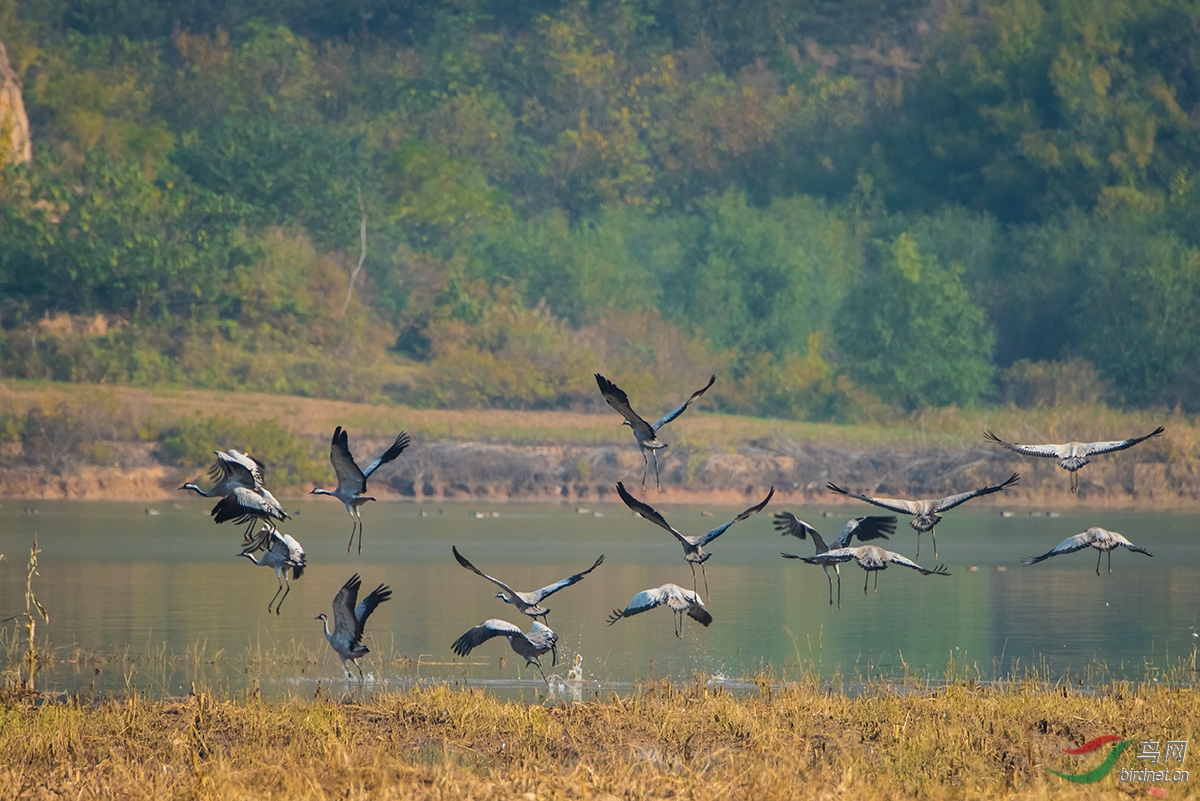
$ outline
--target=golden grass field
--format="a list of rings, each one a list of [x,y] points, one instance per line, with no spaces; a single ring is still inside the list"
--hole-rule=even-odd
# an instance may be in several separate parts
[[[1185,797],[1200,796],[1200,767],[1188,771],[1197,778],[1173,785],[1119,782],[1119,768],[1140,768],[1135,752],[1141,740],[1192,740],[1200,722],[1200,697],[1192,688],[1143,683],[1081,688],[1031,680],[993,687],[961,680],[938,685],[878,685],[852,695],[837,691],[813,679],[736,694],[699,679],[692,684],[646,683],[629,695],[575,703],[502,701],[481,690],[440,686],[379,694],[352,690],[267,703],[252,694],[223,700],[201,690],[181,699],[153,700],[134,694],[108,701],[34,704],[12,694],[0,706],[0,798],[242,799],[647,798],[725,799],[828,798],[898,799]],[[1108,747],[1080,757],[1061,753],[1098,736],[1113,733],[1136,740],[1111,773],[1095,784],[1072,784],[1046,771],[1083,772],[1099,764]],[[1192,768],[1197,756],[1189,752],[1183,768]]]

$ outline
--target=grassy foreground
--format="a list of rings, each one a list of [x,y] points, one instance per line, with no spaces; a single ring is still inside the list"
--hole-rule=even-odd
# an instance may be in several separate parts
[[[33,705],[15,696],[0,702],[0,797],[7,798],[566,798],[879,798],[1092,797],[1126,795],[1179,798],[1200,795],[1200,770],[1190,749],[1186,759],[1193,781],[1167,786],[1119,782],[1120,769],[1146,767],[1135,758],[1142,740],[1191,740],[1200,720],[1200,696],[1189,688],[1119,683],[1085,692],[1032,680],[997,687],[959,681],[939,688],[877,687],[850,697],[812,680],[740,695],[700,682],[692,684],[645,683],[628,697],[582,703],[532,704],[499,700],[485,692],[441,686],[339,700],[323,697],[267,702],[254,696],[220,699],[201,691],[181,700],[149,700],[135,694],[106,702]],[[1113,733],[1136,740],[1106,777],[1096,784],[1072,784],[1051,774],[1045,767],[1073,773],[1095,768],[1112,746],[1079,757],[1061,753],[1098,736]]]

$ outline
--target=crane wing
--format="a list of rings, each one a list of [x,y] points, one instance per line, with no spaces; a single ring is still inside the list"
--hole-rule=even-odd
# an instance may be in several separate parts
[[[860,542],[865,542],[880,538],[886,539],[896,531],[897,520],[896,516],[865,516],[852,519],[848,521],[832,544],[832,548],[841,548],[848,547],[853,538],[857,536]],[[818,552],[824,549],[819,547]]]
[[[647,504],[635,498],[626,491],[622,482],[618,482],[616,486],[620,497],[627,506],[647,520],[667,530],[683,543],[690,545],[692,544],[686,537],[672,527],[659,512]]]
[[[915,562],[900,554],[889,551],[885,551],[887,560],[891,563],[912,568],[924,575],[950,575],[945,565],[940,565],[932,569],[925,569]]]
[[[489,619],[467,631],[453,642],[452,647],[454,653],[465,658],[473,649],[488,640],[498,636],[518,636],[525,637],[524,633],[515,625],[506,621],[498,619]]]
[[[354,573],[339,590],[333,601],[333,637],[346,645],[345,650],[352,650],[357,645],[361,635],[361,629],[356,617],[354,609],[361,584],[360,574]]]
[[[1164,430],[1164,426],[1160,426],[1152,432],[1146,435],[1121,441],[1109,442],[1098,442],[1088,443],[1085,447],[1088,455],[1106,453],[1125,449],[1137,444],[1145,440],[1162,434]]]
[[[1089,530],[1068,538],[1063,541],[1049,551],[1039,556],[1025,560],[1026,564],[1032,565],[1042,561],[1053,556],[1075,552],[1091,546],[1092,542],[1092,536]]]
[[[652,440],[655,436],[655,430],[632,409],[626,393],[598,372],[594,376],[602,395],[610,406],[621,414],[635,430],[639,432],[642,438]]]
[[[996,443],[1007,449],[1025,455],[1052,458],[1063,458],[1067,456],[1069,451],[1068,445],[1059,444],[1023,445],[1004,441],[999,438],[991,431],[987,430],[984,435],[985,439]]]
[[[882,498],[875,498],[853,493],[830,482],[826,486],[830,491],[860,500],[893,511],[913,515],[921,513],[917,503],[909,500]]]
[[[692,403],[706,392],[715,383],[715,373],[710,378],[709,382],[702,388],[693,393],[682,405],[669,412],[657,421],[652,428],[656,431],[681,415]]]
[[[773,517],[775,530],[779,531],[781,535],[789,535],[804,541],[810,534],[817,535],[816,530],[806,522],[798,518],[791,512],[785,511],[776,513]]]
[[[452,552],[459,564],[500,587],[511,595],[518,594],[510,586],[499,580],[491,576],[484,573],[477,568],[457,551],[456,546],[452,546]]]
[[[938,512],[949,510],[973,498],[1003,490],[1015,483],[1019,480],[1019,473],[1014,472],[1010,477],[1000,484],[954,495],[935,501],[933,511]]]
[[[533,592],[527,594],[535,597],[537,603],[561,589],[574,584],[581,580],[589,573],[605,561],[602,553],[592,566],[585,570],[541,588]]]
[[[722,534],[731,526],[735,523],[746,519],[762,510],[769,502],[772,498],[774,493],[774,487],[772,487],[766,497],[760,503],[745,510],[732,520],[725,524],[708,532],[697,540],[696,544],[702,547],[718,537]]]
[[[353,612],[358,623],[358,632],[360,636],[367,620],[378,605],[392,598],[392,591],[385,584],[380,584],[358,603]]]
[[[613,624],[619,619],[641,613],[657,607],[667,602],[668,598],[670,585],[664,585],[660,587],[644,590],[636,594],[624,610],[613,610],[608,619],[609,626]]]
[[[348,446],[348,432],[339,425],[335,429],[332,437],[330,451],[330,461],[334,469],[338,482],[339,491],[348,491],[355,495],[365,493],[366,483],[366,477],[356,463]]]
[[[363,470],[364,478],[369,477],[379,468],[383,465],[392,461],[398,457],[411,443],[410,437],[405,432],[401,432],[387,450],[371,463]]]

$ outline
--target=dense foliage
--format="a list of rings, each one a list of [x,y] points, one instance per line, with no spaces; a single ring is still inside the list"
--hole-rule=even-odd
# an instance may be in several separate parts
[[[23,87],[36,158],[0,171],[0,376],[238,388],[437,405],[543,407],[597,401],[589,374],[600,369],[631,390],[658,382],[681,393],[714,370],[723,375],[709,398],[729,411],[848,420],[885,406],[904,409],[985,402],[1051,403],[1084,375],[1092,397],[1137,406],[1200,407],[1200,7],[1184,0],[1048,0],[829,2],[634,0],[618,3],[460,1],[250,3],[0,0],[0,33]]]

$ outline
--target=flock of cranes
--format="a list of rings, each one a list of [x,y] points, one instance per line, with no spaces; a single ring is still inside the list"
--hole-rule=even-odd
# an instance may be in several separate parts
[[[278,586],[267,607],[277,615],[291,588],[291,580],[299,579],[307,567],[305,551],[297,540],[276,526],[290,517],[264,483],[265,467],[250,455],[231,449],[218,452],[209,474],[214,484],[207,491],[190,482],[179,488],[218,500],[211,513],[216,523],[231,521],[246,525],[240,556],[274,570]],[[853,518],[828,545],[815,528],[788,511],[774,514],[774,526],[782,535],[813,540],[816,554],[807,557],[781,551],[781,557],[821,566],[828,579],[830,608],[835,606],[832,567],[837,580],[836,606],[841,607],[841,563],[854,562],[865,571],[864,594],[873,574],[877,592],[879,572],[892,565],[907,567],[924,575],[950,575],[944,564],[928,569],[902,554],[882,548],[875,541],[890,538],[896,531],[897,517],[876,515]],[[775,496],[773,486],[763,500],[717,527],[699,536],[681,534],[655,507],[632,495],[619,480],[615,487],[621,501],[638,516],[672,534],[681,545],[694,582],[690,590],[669,582],[638,592],[623,609],[614,609],[606,620],[610,624],[664,605],[674,613],[674,634],[681,638],[684,615],[707,627],[714,619],[705,602],[710,600],[705,564],[713,555],[704,549],[734,525],[761,512]],[[540,658],[548,652],[556,665],[558,635],[548,627],[548,597],[583,580],[605,562],[602,553],[590,567],[533,591],[520,591],[479,569],[452,545],[452,555],[459,565],[501,588],[495,596],[532,620],[529,632],[508,621],[492,618],[470,628],[451,644],[452,651],[463,658],[491,638],[504,637],[514,651],[546,679]],[[375,608],[392,597],[392,590],[382,583],[359,602],[361,580],[357,572],[340,588],[333,601],[332,629],[328,615],[319,614],[327,641],[338,656],[348,679],[353,677],[346,662],[354,664],[363,679],[358,660],[370,651],[362,642],[364,626]],[[348,433],[339,425],[331,438],[330,459],[338,482],[335,490],[316,488],[310,493],[340,499],[352,521],[348,553],[357,534],[361,554],[363,525],[360,508],[373,497],[367,496],[367,480],[382,467],[398,458],[412,442],[402,431],[389,447],[363,469],[359,467],[348,446]],[[1020,480],[1015,472],[1002,482],[938,499],[912,500],[875,497],[853,493],[830,481],[827,490],[911,517],[910,525],[917,533],[917,558],[921,533],[930,533],[937,559],[936,529],[942,514],[972,499],[1005,490]],[[668,446],[658,438],[661,428],[681,415],[715,383],[715,377],[651,426],[634,411],[624,390],[598,372],[594,376],[602,396],[632,430],[644,461],[642,488],[644,493],[650,461],[654,461],[657,487],[661,491],[657,451]],[[1022,455],[1056,458],[1070,472],[1072,493],[1079,487],[1076,473],[1092,456],[1124,449],[1164,432],[1161,426],[1150,434],[1121,441],[1035,445],[1007,443],[988,430],[985,438]],[[1150,556],[1149,551],[1108,530],[1093,526],[1041,555],[1024,560],[1029,564],[1089,547],[1098,550],[1097,575],[1104,552],[1110,555],[1118,546]],[[699,593],[696,565],[703,579],[704,596]]]

